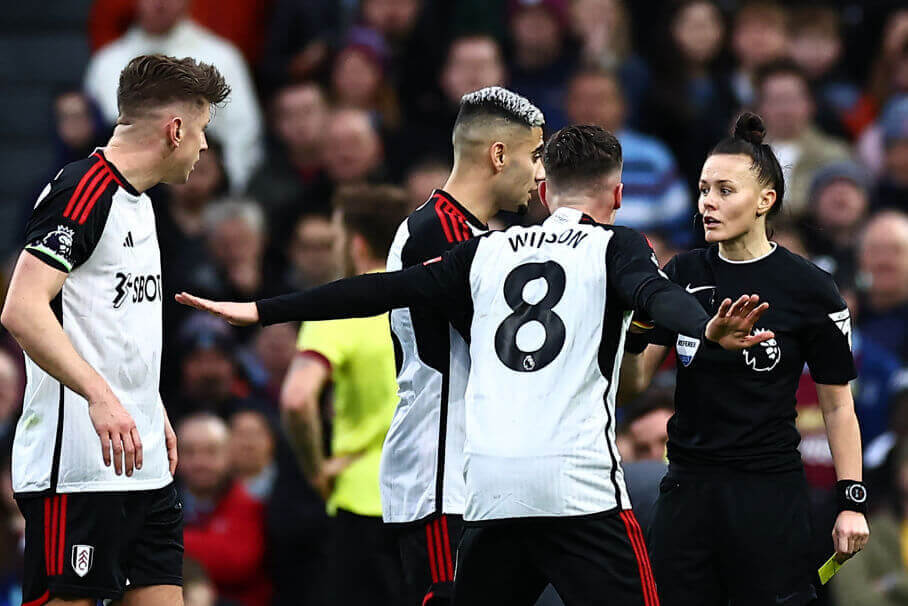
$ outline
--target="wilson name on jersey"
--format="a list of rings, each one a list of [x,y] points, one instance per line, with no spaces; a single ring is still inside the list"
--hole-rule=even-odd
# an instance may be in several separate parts
[[[442,513],[462,515],[465,501],[463,476],[464,398],[470,365],[468,348],[463,338],[451,325],[447,317],[437,309],[413,306],[392,310],[390,317],[398,369],[399,402],[383,446],[380,476],[383,518],[387,523],[409,523]],[[401,224],[391,247],[387,262],[388,271],[400,270],[439,256],[459,243],[486,232],[487,228],[446,192],[436,189],[425,204],[415,211]]]
[[[16,493],[148,490],[162,487],[171,481],[164,440],[164,409],[159,394],[162,330],[162,284],[160,256],[150,198],[135,191],[99,150],[85,160],[67,165],[43,191],[27,224],[25,251],[68,275],[51,307],[76,350],[105,380],[136,423],[144,448],[144,465],[130,477],[115,475],[113,466],[104,466],[99,440],[90,419],[86,400],[61,384],[26,355],[27,381],[23,412],[16,429],[13,452],[13,486]]]

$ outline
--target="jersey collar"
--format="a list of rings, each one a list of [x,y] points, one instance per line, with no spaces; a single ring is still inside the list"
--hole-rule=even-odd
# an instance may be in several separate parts
[[[553,221],[553,223],[568,224],[598,224],[593,218],[579,210],[574,208],[564,206],[556,209],[545,222]]]
[[[101,148],[96,148],[94,152],[91,155],[100,159],[104,164],[112,173],[119,186],[128,192],[132,196],[137,197],[141,195],[126,179],[120,172],[105,156]]]
[[[437,189],[433,190],[430,200],[437,197],[440,197],[446,200],[461,212],[469,223],[476,228],[483,231],[489,231],[488,225],[485,225],[451,195],[438,187]]]
[[[719,251],[718,244],[716,247],[716,253],[719,259],[720,259],[724,262],[731,264],[748,264],[758,262],[770,256],[779,248],[776,242],[770,242],[771,247],[770,251],[756,258],[744,260],[733,260],[725,258]]]

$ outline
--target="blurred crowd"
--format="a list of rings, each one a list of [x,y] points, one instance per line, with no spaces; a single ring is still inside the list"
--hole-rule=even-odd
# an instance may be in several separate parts
[[[571,123],[595,123],[617,134],[624,152],[624,200],[616,222],[646,231],[661,262],[704,241],[695,208],[701,163],[743,108],[764,117],[769,141],[784,167],[788,195],[783,213],[773,225],[773,239],[832,273],[851,308],[853,345],[860,376],[853,386],[873,504],[871,545],[837,577],[826,603],[880,605],[908,604],[908,242],[908,12],[900,2],[695,0],[640,2],[607,0],[94,0],[85,32],[94,50],[80,89],[60,91],[51,109],[58,158],[21,206],[22,225],[38,193],[63,164],[85,157],[107,140],[115,120],[117,75],[131,57],[151,52],[194,57],[217,66],[234,90],[228,103],[215,111],[207,150],[186,184],[160,186],[148,192],[156,207],[166,298],[163,395],[180,438],[180,481],[186,513],[186,600],[190,606],[330,603],[333,519],[325,513],[324,491],[307,480],[282,428],[281,408],[293,394],[281,389],[297,355],[298,325],[238,330],[175,305],[172,295],[183,290],[218,299],[251,300],[316,285],[356,271],[354,235],[339,217],[334,201],[353,186],[391,184],[408,205],[382,209],[396,223],[444,184],[452,162],[451,129],[461,95],[484,86],[504,85],[528,97],[545,112],[548,133]],[[672,413],[673,361],[668,360],[654,387],[623,411],[619,432],[629,485],[644,526],[653,483],[664,472],[665,422]],[[835,476],[815,389],[806,370],[798,392],[801,451],[814,498],[818,556],[830,554]],[[0,606],[16,603],[22,524],[10,495],[8,456],[1,474]],[[6,334],[0,352],[0,439],[8,442],[17,417],[24,380],[20,352]],[[331,389],[319,394],[327,456],[332,432]],[[538,202],[525,217],[500,216],[494,226],[539,221],[546,213]]]

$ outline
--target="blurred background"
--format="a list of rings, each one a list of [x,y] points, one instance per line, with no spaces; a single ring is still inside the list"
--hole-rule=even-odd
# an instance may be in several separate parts
[[[452,162],[450,132],[461,95],[484,86],[503,85],[525,95],[545,112],[548,133],[571,123],[595,123],[616,133],[624,149],[624,201],[616,222],[645,230],[663,264],[679,251],[703,244],[696,213],[696,184],[704,157],[745,107],[761,114],[788,181],[785,209],[773,226],[773,239],[832,273],[851,307],[859,377],[853,384],[873,505],[871,543],[820,596],[822,604],[908,605],[908,210],[908,9],[903,2],[833,0],[812,2],[557,0],[47,0],[40,3],[6,2],[0,24],[0,296],[22,242],[24,224],[40,191],[64,164],[85,157],[108,139],[117,113],[115,92],[120,69],[134,56],[151,52],[194,57],[217,66],[234,90],[227,105],[217,110],[210,129],[210,146],[186,185],[157,187],[148,192],[155,205],[166,289],[163,395],[181,442],[180,482],[186,507],[186,598],[189,605],[331,604],[332,585],[354,581],[339,566],[342,543],[325,508],[334,488],[308,482],[282,428],[281,414],[302,401],[298,360],[328,353],[298,341],[299,325],[235,330],[170,303],[181,289],[220,299],[249,300],[319,284],[385,259],[364,222],[339,219],[335,201],[353,186],[387,184],[373,211],[394,226],[444,183]],[[634,502],[644,526],[658,479],[664,471],[665,422],[672,413],[673,366],[670,358],[651,390],[621,412],[620,442]],[[20,406],[24,377],[21,353],[8,335],[0,332],[0,437],[4,442],[0,536],[0,606],[18,604],[23,527],[10,492],[8,446]],[[813,493],[817,561],[830,555],[835,476],[814,386],[805,371],[798,395],[803,458]],[[327,377],[312,389],[328,457],[337,444],[334,428],[338,361],[330,358]],[[378,429],[370,439],[379,445],[394,406],[368,397],[358,404]],[[494,226],[540,221],[546,212],[537,204],[526,217],[501,216]]]

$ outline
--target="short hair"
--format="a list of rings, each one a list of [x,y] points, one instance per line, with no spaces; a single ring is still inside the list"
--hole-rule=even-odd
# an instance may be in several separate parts
[[[458,114],[455,124],[455,129],[461,124],[478,117],[500,118],[512,123],[522,125],[528,128],[541,127],[545,124],[544,116],[541,110],[524,97],[500,86],[493,86],[477,90],[462,96]]]
[[[599,126],[589,125],[573,125],[561,129],[551,136],[544,148],[542,159],[546,174],[546,179],[561,187],[574,185],[600,178],[622,168],[622,152],[620,143],[614,135]]]
[[[366,241],[373,256],[384,258],[389,250],[400,225],[409,212],[411,202],[405,190],[392,185],[351,185],[339,189],[333,200],[333,206],[342,212],[342,221],[344,228],[350,232],[361,235]]]
[[[836,9],[826,6],[804,6],[792,10],[789,22],[789,33],[796,35],[805,32],[812,31],[835,37],[839,36],[840,30],[840,18]]]
[[[809,94],[811,94],[810,87],[810,80],[806,73],[793,59],[783,58],[771,61],[757,68],[754,77],[755,87],[759,97],[766,82],[771,78],[779,76],[792,76],[797,78],[803,82]]]
[[[176,101],[188,101],[200,104],[205,100],[212,105],[219,105],[230,95],[231,89],[220,72],[212,65],[200,62],[190,57],[179,58],[157,54],[139,56],[131,60],[120,74],[117,95],[118,109],[121,117],[131,117],[144,111]]]
[[[770,22],[781,28],[787,28],[789,19],[789,13],[787,9],[779,3],[772,0],[754,0],[747,1],[741,5],[734,17],[734,24],[736,28],[745,21]]]
[[[211,232],[218,228],[224,222],[235,219],[239,219],[243,221],[251,228],[259,234],[265,235],[266,229],[266,222],[263,210],[257,202],[250,198],[234,197],[236,198],[227,198],[209,205],[204,212],[203,219],[207,230]]]

